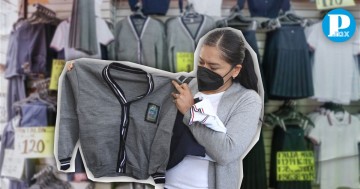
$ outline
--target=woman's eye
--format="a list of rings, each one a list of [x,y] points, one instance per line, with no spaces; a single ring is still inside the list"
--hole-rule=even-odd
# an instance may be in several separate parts
[[[200,61],[199,64],[201,65],[205,65],[203,64],[205,63]]]

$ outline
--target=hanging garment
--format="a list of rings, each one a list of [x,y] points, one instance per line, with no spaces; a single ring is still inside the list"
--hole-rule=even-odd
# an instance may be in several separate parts
[[[314,92],[311,69],[311,65],[308,46],[307,46],[303,27],[299,26],[282,26],[282,27],[267,33],[264,56],[263,57],[264,80],[266,83],[269,99],[299,99],[313,96]]]
[[[183,17],[176,17],[168,19],[166,23],[166,32],[167,36],[169,67],[171,72],[175,72],[184,71],[189,72],[193,70],[193,61],[192,56],[193,58],[195,49],[201,37],[211,30],[216,26],[214,21],[211,17],[200,15],[202,17],[201,22],[188,23],[186,24]],[[180,58],[185,55],[188,58],[184,60]],[[184,65],[180,65],[185,63],[185,69],[183,69]]]
[[[53,26],[48,26],[48,24],[40,23],[36,24],[32,24],[26,21],[22,25],[11,34],[8,47],[6,64],[5,75],[6,78],[10,78],[14,76],[17,76],[31,73],[36,74],[49,74],[51,70],[46,70],[48,62],[47,61],[53,57],[47,57],[48,53],[48,46],[47,38],[53,35]]]
[[[253,17],[264,17],[275,18],[279,15],[280,11],[286,12],[286,11],[290,10],[290,0],[242,0],[238,0],[238,5],[241,11],[244,7],[244,5],[246,1],[251,15]]]
[[[307,145],[304,136],[304,130],[298,125],[286,125],[286,131],[282,128],[280,126],[276,126],[273,131],[272,144],[271,151],[270,168],[269,185],[271,188],[282,189],[312,189],[311,181],[277,181],[277,152],[288,151],[292,152],[301,151],[308,151]]]
[[[129,0],[129,4],[132,11],[136,11],[136,4],[140,1],[141,1],[142,11],[145,15],[166,15],[167,12],[169,8],[170,2],[170,0]],[[178,0],[181,1],[183,0]]]
[[[14,76],[9,79],[8,87],[7,104],[8,120],[10,120],[16,115],[16,111],[13,107],[13,104],[16,102],[26,98],[25,85],[25,77],[23,76]]]
[[[265,149],[263,135],[261,132],[259,140],[255,145],[249,152],[245,157],[243,160],[243,174],[244,176],[241,185],[240,189],[267,189],[266,165],[265,160]]]
[[[20,118],[20,116],[14,116],[11,121],[9,121],[5,127],[1,137],[0,159],[0,172],[1,172],[3,164],[7,162],[4,162],[5,149],[14,149],[15,132],[15,128],[19,126]],[[8,186],[9,189],[26,189],[28,188],[28,184],[26,182],[22,181],[9,179]]]
[[[41,102],[35,101],[35,102],[23,104],[20,109],[22,117],[20,125],[23,126],[29,127],[33,127],[48,126],[48,109],[47,105]]]
[[[98,54],[90,55],[83,52],[70,47],[68,41],[69,37],[70,25],[70,19],[65,20],[60,23],[57,28],[51,43],[50,46],[58,52],[64,50],[64,54],[65,58],[66,61],[75,59],[80,58],[90,58],[101,59],[101,56],[100,51],[101,53],[100,44],[101,44],[106,46],[114,40],[114,37],[104,20],[100,18],[96,18],[96,29]]]
[[[55,56],[55,53],[49,48],[50,40],[54,34],[54,30],[55,26],[51,24],[40,23],[32,24],[26,21],[14,31],[13,31],[10,37],[7,53],[5,72],[5,77],[9,80],[7,101],[8,121],[15,115],[14,109],[12,107],[14,102],[24,99],[26,97],[25,90],[24,78],[26,74],[43,74],[46,76],[50,75],[52,60]]]
[[[313,69],[312,73],[314,85],[314,98],[323,102],[330,101],[341,104],[348,104],[352,101],[360,100],[360,77],[358,63],[355,57],[356,55],[360,54],[360,41],[359,32],[356,32],[352,38],[345,42],[339,43],[335,43],[327,39],[323,33],[321,21],[319,23],[312,25],[307,33],[307,42],[314,52],[313,63]]]
[[[221,17],[221,13],[222,5],[223,0],[188,0],[188,4],[192,4],[194,8],[194,9],[197,13],[213,17]]]
[[[115,31],[116,40],[115,49],[116,55],[116,59],[122,61],[128,61],[164,70],[168,70],[168,66],[166,58],[166,42],[164,25],[158,20],[148,17],[144,19],[137,19],[132,16],[129,16],[117,23]]]
[[[101,53],[98,47],[98,34],[98,27],[102,27],[102,25],[97,25],[95,14],[95,0],[74,0],[73,3],[70,26],[69,27],[69,35],[68,40],[69,48],[73,48],[79,51],[81,51],[89,55],[96,55]],[[104,27],[100,29],[105,29]],[[61,40],[66,40],[65,38]]]
[[[61,83],[60,93],[61,104],[58,112],[60,117],[59,122],[57,121],[59,142],[57,144],[58,153],[57,157],[61,164],[61,169],[66,170],[70,165],[70,159],[76,143],[79,139],[87,166],[95,178],[107,176],[129,176],[139,179],[147,179],[151,174],[156,182],[164,182],[164,174],[168,160],[172,127],[176,116],[176,107],[172,101],[171,94],[174,90],[170,80],[178,80],[179,74],[167,73],[163,75],[153,69],[131,63],[134,67],[125,64],[87,59],[79,59],[74,62],[72,70],[64,73],[64,77]],[[151,74],[141,68],[152,70]],[[85,95],[74,95],[80,93]]]
[[[320,189],[335,189],[341,186],[343,187],[358,188],[360,187],[358,180],[360,174],[359,171],[359,151],[358,144],[360,140],[360,127],[359,129],[360,122],[358,118],[345,111],[337,113],[331,112],[324,114],[320,114],[314,119],[315,128],[310,131],[309,136],[312,139],[320,146],[320,152],[318,160],[319,164],[319,170],[318,170],[320,185]]]
[[[15,130],[16,129],[14,128],[19,126],[20,117],[19,116],[15,116],[12,120],[8,122],[3,131],[1,134],[2,134],[1,138],[1,142],[0,161],[0,171],[1,173],[4,157],[4,155],[5,149],[13,149],[14,147]]]

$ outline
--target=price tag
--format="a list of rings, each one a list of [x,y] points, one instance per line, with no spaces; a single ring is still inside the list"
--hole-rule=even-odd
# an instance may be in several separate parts
[[[354,0],[316,0],[316,5],[317,9],[321,10],[326,9],[331,9],[335,8],[344,7],[355,6],[355,4]]]
[[[5,149],[4,152],[4,157],[3,164],[1,172],[1,175],[5,177],[9,177],[19,179],[22,177],[24,168],[24,163],[25,159],[21,156],[13,149]]]
[[[191,72],[193,70],[194,60],[194,53],[192,52],[177,52],[176,55],[176,59],[177,63],[176,68],[176,72]]]
[[[64,68],[65,64],[65,60],[54,59],[52,63],[52,67],[50,83],[49,88],[51,90],[57,90],[58,88],[58,81],[61,74]]]
[[[297,151],[295,152],[277,152],[277,180],[280,181],[311,181],[315,179],[315,177],[314,156],[312,151]]]
[[[15,133],[15,149],[17,153],[19,153],[22,157],[27,158],[40,158],[53,157],[54,135],[54,127],[49,126],[47,127],[38,127],[20,128],[16,128]]]

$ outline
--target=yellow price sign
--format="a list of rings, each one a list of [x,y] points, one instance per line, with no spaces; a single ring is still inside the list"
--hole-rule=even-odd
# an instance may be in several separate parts
[[[50,126],[46,127],[36,127],[20,128],[16,128],[15,135],[15,149],[17,153],[19,153],[22,157],[27,158],[38,158],[53,157],[54,137],[54,127]]]
[[[191,72],[193,70],[194,66],[194,53],[192,52],[177,52],[176,55],[176,63],[177,61],[176,68],[176,72]]]
[[[4,150],[4,154],[3,165],[1,171],[1,176],[14,178],[19,179],[22,177],[24,168],[24,163],[25,159],[21,156],[18,155],[14,149],[6,149]]]
[[[354,0],[316,0],[316,5],[317,9],[322,10],[327,9],[331,9],[335,8],[344,7],[355,6],[355,4]]]
[[[277,180],[280,181],[311,181],[315,179],[315,175],[314,156],[312,151],[285,151],[283,152],[277,152]]]
[[[64,68],[65,64],[65,60],[55,59],[54,59],[52,63],[52,67],[50,83],[49,88],[51,90],[57,90],[58,88],[58,81],[61,74]]]

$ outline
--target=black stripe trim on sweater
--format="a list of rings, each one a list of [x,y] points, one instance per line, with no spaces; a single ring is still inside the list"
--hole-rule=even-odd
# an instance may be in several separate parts
[[[59,160],[61,165],[60,166],[60,170],[66,170],[70,168],[70,164],[71,158],[72,157],[67,158]]]
[[[120,127],[120,144],[118,154],[118,158],[116,170],[117,172],[124,173],[126,172],[126,156],[125,145],[127,133],[129,122],[129,114],[130,104],[135,101],[139,100],[146,96],[152,92],[154,87],[152,76],[148,73],[141,69],[128,66],[117,63],[111,63],[103,69],[102,75],[104,80],[105,80],[122,106],[121,122]],[[130,101],[126,99],[123,91],[119,85],[115,81],[112,77],[109,70],[109,69],[113,68],[117,70],[135,74],[142,74],[146,75],[148,84],[148,88],[146,93],[136,97]]]
[[[155,173],[151,175],[153,178],[155,183],[157,184],[161,184],[165,183],[165,174],[163,173]]]

